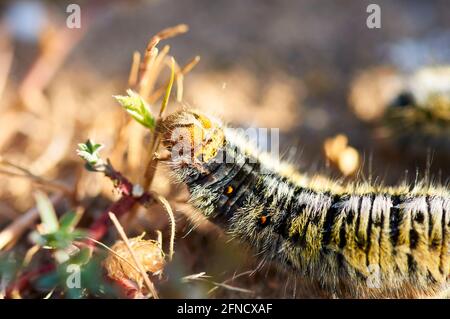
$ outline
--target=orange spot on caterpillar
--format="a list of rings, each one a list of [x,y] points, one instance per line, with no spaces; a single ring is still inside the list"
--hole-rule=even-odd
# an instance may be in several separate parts
[[[260,217],[260,221],[261,225],[265,225],[268,221],[268,217],[264,215]]]
[[[225,190],[225,194],[229,195],[233,193],[234,192],[234,188],[231,186],[227,186]]]
[[[249,242],[264,257],[276,260],[279,264],[292,266],[294,272],[303,272],[303,264],[314,270],[313,279],[335,280],[334,272],[324,272],[321,262],[323,250],[334,247],[341,250],[337,258],[333,258],[333,267],[342,267],[344,261],[353,269],[365,276],[351,276],[343,281],[345,287],[364,287],[365,277],[371,274],[372,270],[367,270],[367,259],[371,265],[380,266],[381,273],[394,279],[399,278],[415,290],[401,294],[407,296],[428,291],[428,287],[421,286],[420,282],[427,282],[430,273],[434,282],[446,282],[449,270],[440,271],[446,260],[442,261],[443,242],[447,233],[444,223],[450,223],[444,216],[449,193],[445,186],[422,189],[418,184],[414,190],[406,186],[393,187],[373,186],[365,183],[348,185],[331,180],[324,176],[308,176],[294,170],[290,165],[270,159],[269,154],[258,151],[250,141],[241,140],[240,136],[222,128],[220,123],[213,122],[213,128],[207,129],[209,123],[203,124],[198,113],[181,113],[173,127],[187,129],[186,122],[202,130],[201,143],[196,143],[200,150],[195,154],[211,156],[217,152],[237,154],[246,163],[256,158],[256,163],[240,169],[247,174],[241,182],[241,175],[236,174],[230,177],[228,173],[233,169],[222,166],[223,161],[210,167],[204,158],[193,164],[172,166],[179,180],[184,181],[192,192],[193,203],[206,216],[220,225],[230,227],[233,235]],[[351,163],[350,159],[359,158],[349,146],[347,136],[341,135],[328,142],[325,151],[339,163]],[[396,281],[384,280],[381,284],[387,288],[379,296],[397,296]],[[239,185],[240,201],[228,201],[225,194],[236,192],[233,185]],[[189,178],[191,173],[201,174],[203,168],[208,176],[191,183]],[[220,200],[208,201],[198,189],[207,191]],[[354,296],[372,296],[372,292],[355,289]],[[337,296],[353,296],[345,290],[332,289]],[[423,257],[423,252],[427,250],[427,244],[434,249],[432,257]],[[211,173],[208,169],[217,167],[225,172]],[[395,267],[401,267],[401,277],[395,277]],[[228,224],[222,225],[222,216],[227,216]],[[384,231],[392,235],[383,238]],[[169,146],[177,140],[168,140]],[[401,214],[410,214],[404,219]],[[281,247],[285,254],[279,254]],[[280,168],[273,164],[282,164]],[[275,196],[266,196],[275,192]]]

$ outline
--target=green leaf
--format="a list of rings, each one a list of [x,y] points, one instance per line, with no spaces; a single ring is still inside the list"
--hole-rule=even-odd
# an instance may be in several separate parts
[[[46,234],[41,236],[44,242],[43,246],[48,246],[55,249],[62,249],[66,248],[72,244],[74,240],[84,237],[86,235],[84,231],[80,230],[76,230],[72,231],[59,229],[57,232]],[[42,241],[38,241],[39,244]]]
[[[78,220],[77,215],[75,212],[71,211],[66,213],[60,218],[59,222],[60,228],[60,229],[65,231],[69,231],[73,230]]]
[[[90,165],[92,166],[97,164],[101,159],[99,155],[99,151],[103,148],[102,144],[95,143],[89,139],[84,143],[82,143],[78,144],[77,156],[78,155]]]
[[[47,239],[37,231],[33,231],[32,233],[31,231],[30,237],[31,241],[35,244],[42,246],[46,246],[47,244]]]
[[[129,114],[138,122],[145,127],[150,128],[148,129],[153,130],[155,126],[155,118],[151,112],[149,106],[141,96],[137,93],[132,90],[127,90],[128,96],[122,96],[118,95],[114,97]]]
[[[173,85],[175,77],[175,61],[173,57],[172,56],[171,63],[171,74],[169,82],[166,88],[165,96],[164,97],[162,102],[160,111],[160,115],[162,115],[164,111],[167,106],[171,92]]]
[[[90,260],[92,255],[91,252],[92,252],[90,248],[87,247],[83,247],[78,253],[71,257],[69,263],[72,264],[84,265],[88,263]]]
[[[55,213],[53,205],[50,200],[45,193],[39,191],[35,193],[35,199],[37,203],[37,207],[41,218],[42,223],[45,228],[45,233],[51,233],[55,232],[59,229],[59,225],[56,213]]]
[[[77,288],[69,288],[67,284],[69,278],[74,272],[68,272],[68,266],[74,264],[72,258],[66,262],[57,266],[55,270],[45,275],[41,276],[35,281],[34,286],[41,290],[50,290],[55,289],[64,293],[64,297],[69,298],[80,298],[89,296],[93,298],[97,297],[108,298],[117,298],[122,293],[105,278],[103,271],[102,263],[103,259],[100,259],[94,255],[86,263],[80,264],[81,287]],[[84,261],[82,256],[86,257],[86,253],[82,250],[77,254],[80,262]]]

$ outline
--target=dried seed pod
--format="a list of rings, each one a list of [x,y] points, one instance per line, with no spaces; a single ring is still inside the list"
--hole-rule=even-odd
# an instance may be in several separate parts
[[[109,276],[114,279],[119,280],[130,280],[137,284],[138,287],[141,288],[144,280],[135,263],[126,245],[122,240],[118,240],[111,248],[114,253],[110,252],[109,256],[104,260],[104,266]],[[139,262],[143,265],[145,271],[155,275],[161,274],[165,265],[165,256],[162,250],[159,242],[152,240],[146,240],[142,239],[143,235],[138,237],[130,238],[129,241],[130,245]]]

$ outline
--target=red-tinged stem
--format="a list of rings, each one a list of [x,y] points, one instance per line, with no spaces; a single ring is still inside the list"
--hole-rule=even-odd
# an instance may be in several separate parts
[[[109,206],[95,222],[91,226],[89,230],[89,237],[99,241],[107,232],[110,221],[108,213],[112,212],[119,218],[126,214],[133,208],[135,204],[139,203],[143,205],[148,205],[154,201],[153,196],[145,191],[141,196],[134,196],[133,191],[134,185],[125,177],[119,172],[114,169],[109,161],[105,168],[104,174],[113,181],[116,189],[121,192],[122,196],[118,201]],[[93,241],[88,241],[89,245],[93,245]]]
[[[101,240],[108,230],[110,221],[108,213],[112,212],[119,218],[129,212],[135,204],[139,203],[143,205],[148,205],[154,202],[153,196],[150,194],[145,192],[140,196],[133,196],[133,184],[128,179],[118,172],[109,164],[104,174],[113,181],[115,188],[123,195],[120,199],[112,204],[102,213],[98,219],[93,222],[89,229],[89,237],[99,241]],[[32,280],[55,269],[56,268],[54,264],[47,264],[36,270],[27,272],[26,272],[12,284],[7,289],[6,295],[9,299],[13,291],[20,291],[26,288]],[[93,249],[94,242],[90,240],[86,240],[86,244]],[[131,296],[130,287],[124,287],[127,295]]]
[[[46,264],[36,270],[30,271],[24,274],[11,285],[6,289],[6,298],[10,298],[14,297],[12,295],[14,291],[18,291],[19,292],[26,288],[30,283],[30,282],[39,277],[52,271],[56,268],[54,264]]]
[[[125,177],[119,172],[114,169],[112,165],[108,162],[108,163],[105,168],[104,174],[113,181],[115,188],[122,194],[126,196],[131,196],[133,191],[133,183],[132,183]]]
[[[105,210],[102,214],[91,226],[89,230],[89,237],[99,241],[107,232],[110,221],[108,214],[110,212],[114,213],[117,217],[121,217],[131,210],[133,206],[137,203],[137,198],[130,196],[122,196],[118,201],[114,203]],[[94,242],[89,240],[89,245],[94,245]]]
[[[109,211],[113,213],[119,218],[126,214],[133,208],[135,204],[139,203],[143,205],[148,205],[154,202],[153,198],[149,193],[144,193],[141,197],[126,196],[122,196],[121,198],[106,209],[98,219],[93,223],[89,229],[89,237],[99,241],[106,233],[108,229],[110,221],[109,216]],[[95,243],[89,240],[89,245],[93,245]]]
[[[139,291],[136,285],[134,285],[131,281],[124,279],[115,279],[110,278],[110,280],[116,284],[118,288],[123,292],[124,297],[131,299],[136,299],[139,293]]]

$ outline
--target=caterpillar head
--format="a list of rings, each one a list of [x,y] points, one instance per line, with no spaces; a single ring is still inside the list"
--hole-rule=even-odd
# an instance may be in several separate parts
[[[162,122],[162,142],[166,149],[171,152],[170,162],[176,166],[196,168],[205,167],[218,153],[225,141],[224,133],[221,122],[198,111],[189,111],[183,110],[170,115]]]

